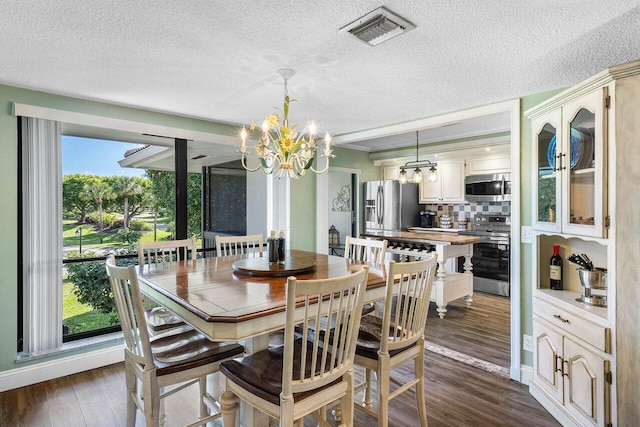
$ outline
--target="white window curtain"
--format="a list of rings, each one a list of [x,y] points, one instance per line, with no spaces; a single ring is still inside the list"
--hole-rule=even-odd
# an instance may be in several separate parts
[[[24,336],[23,351],[32,355],[36,355],[60,350],[62,346],[62,178],[61,123],[50,120],[22,117],[22,183],[23,205],[23,236]]]

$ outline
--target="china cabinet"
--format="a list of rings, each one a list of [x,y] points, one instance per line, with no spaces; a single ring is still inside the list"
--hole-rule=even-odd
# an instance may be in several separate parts
[[[465,166],[464,160],[437,161],[437,177],[436,181],[428,181],[428,173],[423,172],[423,181],[420,185],[419,203],[441,203],[464,202],[465,196],[464,188]]]
[[[533,306],[533,374],[530,384],[530,393],[565,426],[595,426],[634,425],[640,417],[640,406],[632,397],[640,394],[640,367],[637,362],[640,351],[640,330],[637,326],[637,309],[640,304],[640,292],[636,285],[640,270],[637,261],[637,240],[640,233],[640,203],[635,195],[640,194],[639,166],[640,146],[637,142],[640,126],[640,60],[610,68],[524,112],[531,121],[532,141],[532,179],[533,233],[531,257],[533,276],[532,296]],[[572,253],[588,254],[595,266],[607,269],[607,279],[601,306],[585,303],[586,289],[579,279],[578,268],[567,261],[564,265],[563,290],[551,290],[549,261],[553,245],[560,245],[560,255],[565,259]]]

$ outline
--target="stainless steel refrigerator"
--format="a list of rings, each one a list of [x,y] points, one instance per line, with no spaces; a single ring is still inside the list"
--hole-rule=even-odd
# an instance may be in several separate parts
[[[420,222],[418,197],[419,185],[415,183],[400,184],[399,180],[385,180],[364,182],[364,194],[365,232],[372,231],[396,231],[405,230],[409,227],[419,226]]]

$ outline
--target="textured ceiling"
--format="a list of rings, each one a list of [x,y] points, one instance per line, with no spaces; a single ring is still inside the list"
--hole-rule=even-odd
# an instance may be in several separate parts
[[[275,108],[281,108],[283,85],[275,70],[288,66],[297,72],[288,85],[291,96],[298,101],[291,106],[291,121],[301,123],[313,117],[324,133],[345,134],[413,120],[571,85],[608,67],[640,58],[640,0],[497,0],[403,1],[387,2],[387,7],[417,25],[416,29],[373,48],[337,32],[340,28],[383,4],[378,1],[228,1],[114,1],[60,0],[15,2],[2,0],[0,4],[0,83],[88,99],[234,124],[259,121]]]

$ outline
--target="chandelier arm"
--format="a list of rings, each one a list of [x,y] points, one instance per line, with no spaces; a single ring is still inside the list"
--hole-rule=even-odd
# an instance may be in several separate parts
[[[312,166],[311,165],[309,169],[318,174],[326,172],[328,170],[330,163],[330,158],[325,156],[321,156],[327,159],[325,167],[321,170],[317,170]]]
[[[247,166],[246,163],[247,154],[245,153],[243,153],[241,157],[241,162],[244,169],[250,172],[254,172],[263,167],[260,165],[257,167],[252,169]]]

